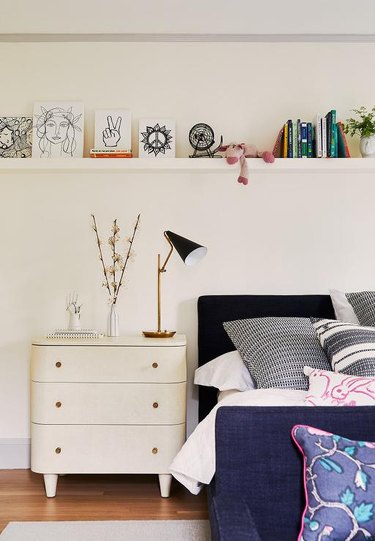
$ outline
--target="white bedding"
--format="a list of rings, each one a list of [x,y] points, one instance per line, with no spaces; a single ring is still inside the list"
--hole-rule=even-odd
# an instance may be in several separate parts
[[[260,389],[234,393],[222,399],[219,404],[215,406],[209,414],[196,428],[174,459],[170,467],[171,474],[192,493],[197,494],[201,491],[203,484],[209,484],[215,472],[215,420],[218,407],[235,405],[242,406],[303,406],[306,391],[283,389]]]

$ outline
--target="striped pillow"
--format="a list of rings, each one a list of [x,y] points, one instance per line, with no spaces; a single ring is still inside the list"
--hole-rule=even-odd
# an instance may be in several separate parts
[[[345,293],[346,297],[353,309],[356,316],[358,320],[361,325],[371,326],[375,326],[375,291],[364,291],[360,292]]]
[[[310,318],[314,326],[319,341],[325,352],[331,364],[333,371],[358,376],[375,377],[375,329],[372,327],[363,327],[355,324],[340,322],[335,320]]]

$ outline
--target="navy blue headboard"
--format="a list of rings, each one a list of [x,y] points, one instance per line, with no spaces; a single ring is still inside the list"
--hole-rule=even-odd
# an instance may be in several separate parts
[[[334,319],[335,317],[330,295],[210,295],[198,297],[198,336],[199,366],[204,364],[222,354],[235,349],[224,329],[222,323],[226,321],[249,318],[274,316],[279,317],[324,317]],[[213,388],[199,386],[199,420],[203,419],[215,405],[217,390]]]

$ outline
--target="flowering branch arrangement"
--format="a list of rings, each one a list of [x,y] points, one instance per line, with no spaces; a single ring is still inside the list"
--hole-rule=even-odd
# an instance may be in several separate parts
[[[124,280],[124,275],[129,261],[134,259],[133,243],[137,232],[139,228],[140,218],[140,214],[138,214],[133,230],[132,235],[126,239],[128,246],[124,257],[118,252],[118,244],[120,240],[119,232],[120,228],[117,223],[117,219],[114,220],[111,230],[111,235],[108,239],[108,244],[110,247],[112,264],[105,265],[102,247],[102,242],[100,239],[95,216],[92,213],[92,228],[95,233],[100,259],[104,276],[104,280],[102,284],[107,290],[109,294],[111,304],[116,304],[120,290]]]

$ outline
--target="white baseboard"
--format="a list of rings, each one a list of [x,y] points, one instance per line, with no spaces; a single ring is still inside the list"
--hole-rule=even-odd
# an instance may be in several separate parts
[[[0,469],[26,469],[30,468],[30,439],[26,438],[0,438]]]

